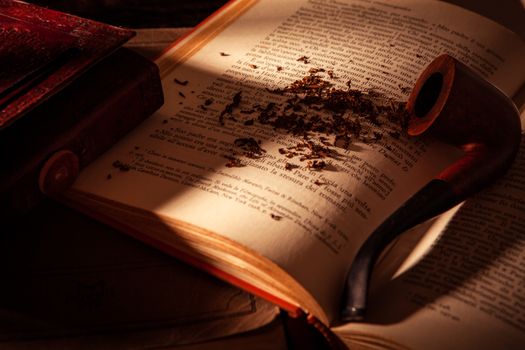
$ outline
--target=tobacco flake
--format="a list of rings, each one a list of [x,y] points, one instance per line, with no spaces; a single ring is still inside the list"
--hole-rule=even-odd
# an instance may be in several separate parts
[[[224,155],[223,157],[227,159],[229,161],[224,165],[229,168],[236,167],[243,167],[245,166],[240,159],[230,155]]]
[[[398,84],[399,90],[400,88],[401,93],[406,94],[408,94],[411,90],[411,88],[407,86],[403,86],[400,84]]]
[[[174,80],[174,82],[180,85],[185,86],[190,82],[187,80],[182,81],[177,79],[176,77]]]
[[[250,158],[257,158],[263,155],[267,151],[260,147],[259,142],[252,137],[248,137],[246,138],[238,138],[234,140],[234,145],[244,151],[244,155]]]
[[[277,221],[280,221],[282,218],[283,217],[272,213],[271,212],[270,217],[273,219]]]
[[[285,170],[289,170],[288,171],[292,170],[296,168],[300,168],[298,167],[300,166],[292,163],[287,162],[286,164],[285,162]]]
[[[321,68],[310,68],[309,71],[310,74],[315,74],[319,72],[325,72],[325,69]]]
[[[305,56],[303,56],[299,58],[298,57],[297,61],[302,62],[305,64],[311,63],[310,62],[309,57]]]
[[[121,171],[124,172],[130,171],[131,169],[130,165],[122,162],[119,160],[115,160],[112,164],[113,167],[116,168]]]
[[[307,161],[309,162],[307,164],[308,168],[316,170],[321,170],[325,169],[327,165],[325,161],[315,160],[311,161]]]
[[[222,112],[220,113],[219,118],[219,123],[224,126],[224,117],[228,114],[232,115],[234,107],[238,107],[241,101],[242,91],[239,91],[233,96],[232,101],[230,104],[226,105]]]

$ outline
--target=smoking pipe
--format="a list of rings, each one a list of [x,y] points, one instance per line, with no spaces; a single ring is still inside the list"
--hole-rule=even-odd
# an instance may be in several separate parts
[[[419,77],[409,98],[406,107],[409,114],[408,133],[411,137],[426,133],[431,134],[440,140],[461,148],[464,152],[462,157],[442,171],[433,179],[411,197],[378,227],[364,243],[356,255],[348,273],[342,303],[341,320],[345,322],[362,320],[365,313],[369,281],[374,265],[382,250],[395,238],[408,229],[447,210],[492,182],[506,172],[516,155],[520,142],[521,125],[518,111],[512,101],[499,90],[460,62],[448,55],[441,55],[431,62]]]

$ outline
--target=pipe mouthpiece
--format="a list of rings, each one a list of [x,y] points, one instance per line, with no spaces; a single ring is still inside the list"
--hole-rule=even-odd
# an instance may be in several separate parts
[[[344,309],[341,314],[341,321],[344,322],[359,322],[364,320],[365,310],[366,309],[360,308],[350,307]]]

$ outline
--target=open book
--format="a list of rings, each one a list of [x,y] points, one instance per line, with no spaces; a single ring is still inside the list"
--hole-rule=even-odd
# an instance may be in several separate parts
[[[458,156],[459,151],[428,137],[408,139],[388,121],[343,119],[354,134],[334,135],[335,111],[305,101],[306,91],[290,88],[309,82],[338,93],[358,89],[367,97],[382,96],[384,103],[405,99],[422,69],[440,53],[450,53],[514,98],[525,82],[525,45],[517,36],[495,23],[453,5],[439,2],[410,0],[382,1],[359,0],[334,2],[317,0],[269,1],[238,0],[228,4],[158,58],[166,101],[161,109],[82,173],[65,198],[70,204],[134,236],[233,283],[276,302],[293,314],[306,314],[353,344],[443,348],[432,339],[459,332],[471,347],[479,348],[487,344],[474,323],[481,323],[489,329],[505,330],[510,349],[525,341],[522,293],[509,290],[523,287],[523,261],[504,259],[506,271],[489,280],[483,273],[493,265],[491,260],[474,260],[475,271],[467,270],[471,265],[453,264],[458,269],[466,269],[462,278],[441,283],[418,271],[432,262],[444,264],[434,252],[407,271],[407,283],[397,283],[401,272],[391,271],[392,263],[378,264],[377,276],[395,276],[395,296],[408,298],[390,306],[390,283],[378,281],[371,302],[392,311],[385,313],[371,306],[371,324],[336,326],[347,269],[364,240],[395,209]],[[481,304],[465,302],[452,311],[438,297],[448,298],[456,287]],[[522,228],[509,217],[509,229],[487,236],[511,248],[520,241],[516,238],[506,242],[502,234],[517,235]],[[436,326],[432,338],[401,321],[414,315]],[[407,253],[394,248],[382,259],[400,265]],[[483,237],[470,234],[464,244],[452,244],[457,255]],[[520,250],[509,249],[500,253],[519,260]],[[474,214],[479,222],[493,210],[480,203],[484,215]],[[488,287],[470,288],[459,284],[473,280]],[[328,115],[333,117],[323,128],[306,127],[318,124]],[[507,281],[508,274],[515,274],[514,282]],[[478,259],[478,249],[469,256]],[[417,293],[408,294],[417,283]]]

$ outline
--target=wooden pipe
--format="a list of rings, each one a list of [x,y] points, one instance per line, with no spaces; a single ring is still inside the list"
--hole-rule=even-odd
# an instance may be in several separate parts
[[[343,300],[341,320],[345,322],[363,320],[366,307],[368,286],[373,267],[382,250],[395,238],[408,229],[452,207],[489,184],[505,173],[510,166],[517,153],[521,138],[521,127],[518,110],[510,99],[499,90],[460,62],[448,55],[441,55],[431,62],[419,77],[407,102],[407,110],[409,114],[408,135],[415,136],[428,133],[447,143],[454,145],[462,149],[464,153],[462,157],[444,170],[409,199],[379,226],[364,243],[356,255],[348,273]]]

